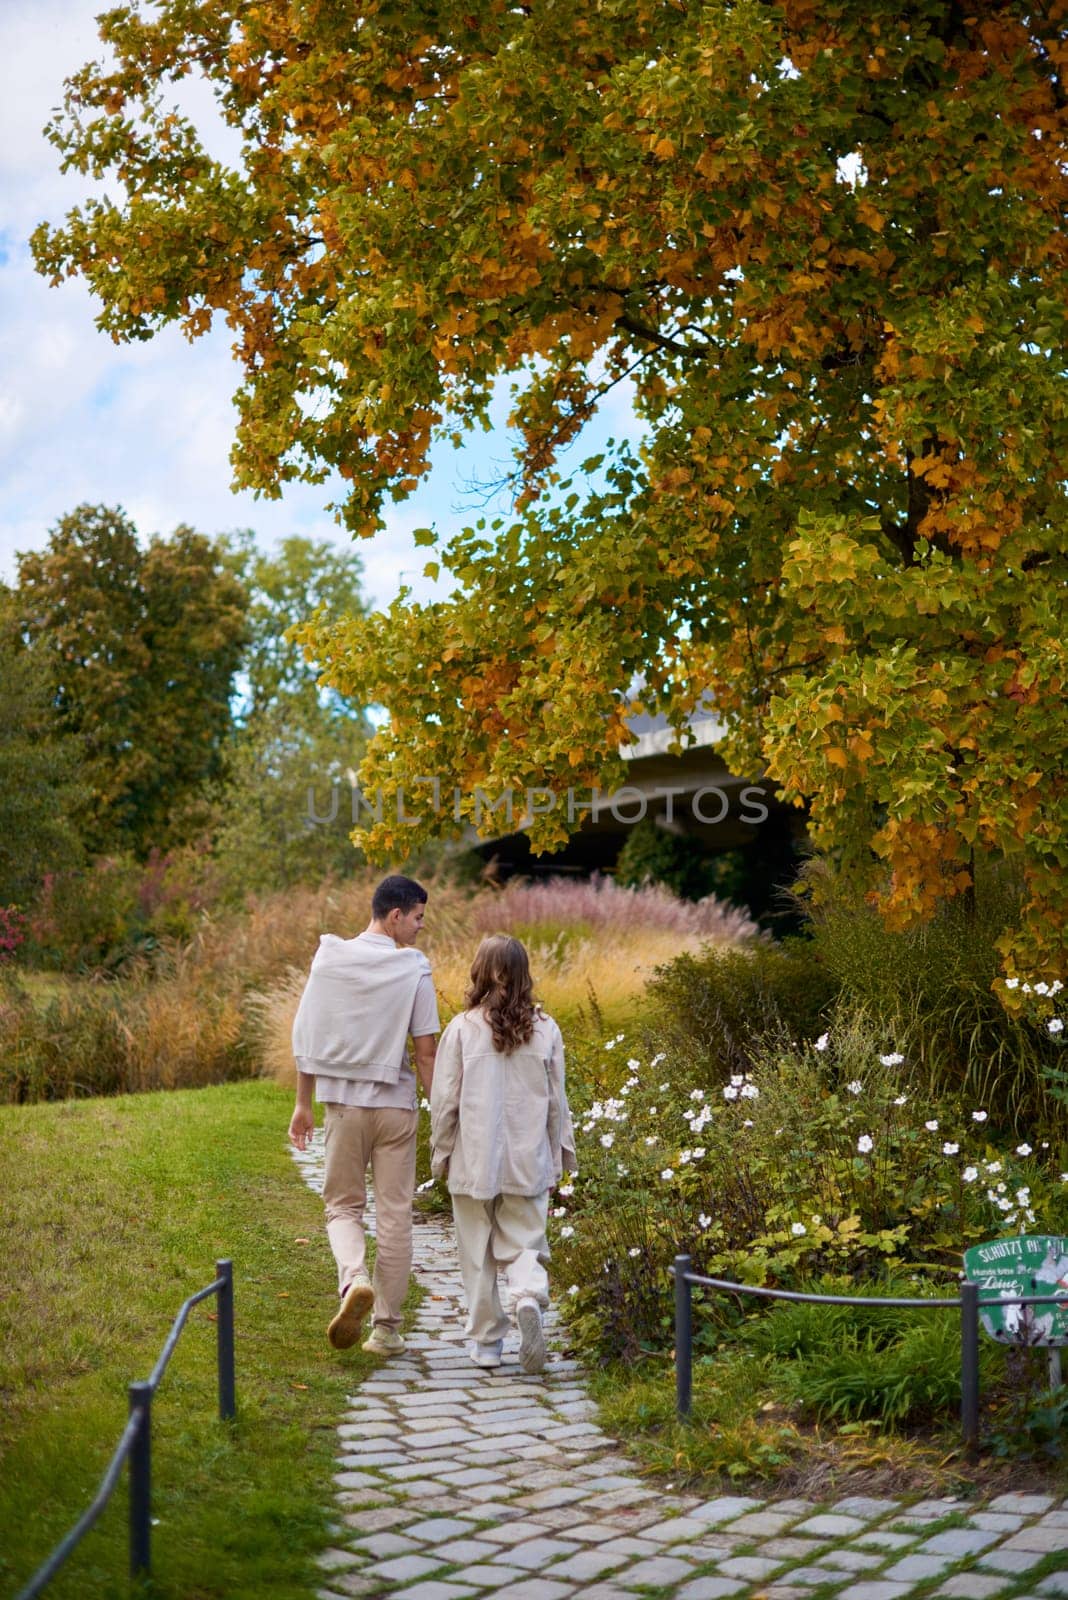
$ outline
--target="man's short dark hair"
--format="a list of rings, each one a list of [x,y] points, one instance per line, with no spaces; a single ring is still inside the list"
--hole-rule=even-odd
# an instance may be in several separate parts
[[[371,905],[372,919],[382,921],[394,908],[406,914],[417,905],[426,903],[428,899],[427,891],[416,881],[403,875],[390,875],[379,884],[374,892]]]

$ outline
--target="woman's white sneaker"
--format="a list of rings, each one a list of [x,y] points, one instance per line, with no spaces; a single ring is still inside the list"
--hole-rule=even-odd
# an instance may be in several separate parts
[[[525,1298],[518,1301],[516,1307],[516,1319],[520,1334],[519,1364],[523,1372],[532,1375],[543,1371],[546,1359],[546,1349],[541,1308],[533,1298]]]
[[[473,1343],[471,1350],[471,1359],[477,1366],[487,1369],[497,1368],[501,1365],[503,1345],[502,1339],[486,1343]]]

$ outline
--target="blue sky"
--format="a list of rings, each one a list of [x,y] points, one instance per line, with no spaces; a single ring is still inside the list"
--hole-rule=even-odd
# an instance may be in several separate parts
[[[95,304],[79,280],[54,289],[34,272],[26,240],[40,220],[57,221],[91,191],[84,179],[59,173],[57,154],[40,131],[62,96],[63,78],[100,52],[93,18],[102,0],[7,0],[0,8],[0,582],[15,578],[15,552],[42,548],[56,519],[82,502],[122,505],[143,535],[168,532],[184,521],[209,534],[250,526],[265,547],[291,533],[349,543],[325,506],[336,496],[329,486],[290,486],[279,502],[231,492],[228,455],[235,422],[230,398],[237,384],[225,328],[190,345],[173,329],[144,344],[118,347],[94,328]],[[387,531],[371,543],[360,541],[367,593],[375,604],[386,604],[406,582],[420,599],[437,591],[421,574],[429,552],[414,547],[411,530],[432,524],[445,533],[474,519],[484,510],[469,486],[498,478],[509,445],[503,432],[474,439],[460,453],[443,446],[431,476],[411,500],[389,509]],[[566,458],[575,466],[608,436],[634,428],[625,396],[619,395]],[[182,98],[185,109],[211,119],[210,99],[195,92]],[[506,514],[506,501],[487,509]]]

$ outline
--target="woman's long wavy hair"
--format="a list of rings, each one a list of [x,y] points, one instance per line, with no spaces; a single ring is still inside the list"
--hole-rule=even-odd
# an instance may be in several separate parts
[[[466,1010],[481,1008],[491,1028],[495,1048],[503,1053],[510,1053],[531,1040],[537,1009],[533,997],[533,986],[527,953],[522,943],[511,936],[493,935],[483,939],[471,966],[471,981],[464,1000]]]

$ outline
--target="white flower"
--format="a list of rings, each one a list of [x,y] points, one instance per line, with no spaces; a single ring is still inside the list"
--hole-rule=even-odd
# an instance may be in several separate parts
[[[647,1114],[651,1117],[655,1117],[658,1113],[658,1106],[650,1106]]]
[[[605,1041],[604,1047],[606,1051],[614,1048],[617,1041],[614,1039]]]
[[[1068,1172],[1063,1172],[1059,1174],[1059,1180],[1063,1183],[1068,1183]]]
[[[806,1226],[800,1222],[794,1222],[791,1227],[791,1234],[796,1237],[804,1236],[807,1232]]]
[[[1033,991],[1031,985],[1025,982],[1022,986],[1022,993],[1029,994]]]
[[[627,1063],[628,1069],[633,1073],[638,1073],[640,1066],[640,1062],[634,1058],[630,1058]],[[656,1064],[655,1060],[653,1064]]]
[[[1011,1209],[1011,1202],[1004,1198],[999,1198],[996,1203],[998,1207],[1001,1211],[1006,1212]]]
[[[664,1052],[660,1052],[651,1059],[650,1067],[654,1067],[660,1064],[665,1058]]]
[[[1047,1024],[1048,1032],[1052,1035],[1058,1035],[1064,1030],[1064,1022],[1060,1017],[1050,1018]]]
[[[657,1142],[656,1136],[646,1136],[644,1142],[647,1147],[655,1145]]]
[[[746,1080],[747,1074],[732,1074],[730,1078],[731,1085],[735,1087],[740,1087]]]
[[[692,1156],[694,1160],[700,1160],[705,1156],[706,1152],[705,1147],[695,1147],[692,1152]]]
[[[562,1217],[567,1215],[566,1207],[560,1206],[552,1210],[552,1216],[557,1218]]]
[[[567,1184],[559,1186],[557,1191],[559,1196],[566,1197],[570,1197],[574,1192],[574,1186],[572,1182]]]
[[[1030,1203],[1031,1196],[1029,1187],[1022,1187],[1015,1192],[1016,1204],[1022,1207],[1027,1207]]]
[[[939,1123],[937,1119],[932,1119],[925,1122],[925,1129],[932,1132],[937,1131],[939,1127]]]
[[[698,1217],[698,1224],[702,1231],[706,1231],[713,1221],[712,1217],[701,1212]]]
[[[669,1092],[671,1088],[670,1082],[665,1082],[660,1084],[660,1092],[665,1093]]]
[[[848,1092],[856,1096],[860,1095],[863,1091],[863,1085],[861,1081],[857,1080],[852,1080],[847,1086]]]
[[[880,1055],[878,1059],[883,1066],[890,1067],[902,1064],[906,1058],[902,1054],[895,1052],[884,1055]]]
[[[751,1128],[755,1125],[751,1119],[744,1119],[742,1126],[746,1128]]]
[[[857,1151],[863,1154],[869,1153],[873,1148],[873,1141],[871,1137],[867,1135],[861,1135],[857,1142]]]
[[[704,1091],[698,1088],[691,1091],[689,1097],[690,1099],[699,1101],[704,1100],[705,1096]]]
[[[943,1144],[942,1153],[947,1156],[952,1156],[959,1153],[959,1143],[947,1142]]]
[[[988,1115],[985,1110],[976,1110],[971,1113],[972,1120],[978,1123],[982,1123],[986,1120]]]
[[[737,1099],[739,1094],[738,1088],[733,1085],[728,1085],[723,1088],[722,1094],[724,1098],[729,1101],[733,1101]]]
[[[907,1102],[907,1096],[901,1095],[894,1099],[893,1104],[896,1106],[904,1106]]]
[[[662,1180],[667,1181],[671,1180],[674,1176],[674,1170],[670,1166],[661,1171],[660,1176]]]
[[[1002,1169],[1002,1165],[1000,1161],[992,1161],[985,1164],[985,1170],[988,1175],[995,1175],[1000,1173]]]
[[[1025,1142],[1016,1147],[1015,1153],[1020,1156],[1026,1157],[1032,1154],[1032,1147]]]
[[[759,1097],[759,1091],[756,1085],[751,1083],[747,1083],[740,1089],[741,1098],[754,1099]]]
[[[1041,996],[1046,996],[1051,992],[1048,984],[1044,982],[1040,982],[1034,986],[1034,993]]]
[[[1010,990],[1018,989],[1020,981],[1018,977],[1011,977],[1005,979],[1005,987]]]
[[[822,1216],[818,1214],[813,1214],[811,1218],[812,1224],[815,1226],[819,1226],[822,1222]]]
[[[963,1181],[967,1183],[974,1182],[979,1176],[978,1170],[974,1165],[969,1165],[963,1170],[962,1177]]]
[[[637,1258],[641,1253],[640,1247],[635,1246],[630,1248],[627,1255],[631,1258]]]
[[[1049,992],[1052,997],[1062,990],[1064,986],[1061,980],[1054,980],[1050,987]]]
[[[614,1142],[614,1137],[611,1133],[600,1136],[600,1144],[606,1149],[611,1148]]]
[[[617,1174],[622,1177],[629,1175],[629,1168],[620,1163],[617,1162]]]
[[[828,1048],[829,1040],[829,1033],[825,1031],[815,1042],[814,1048],[818,1051],[823,1052]]]
[[[574,1227],[570,1225],[565,1225],[559,1229],[559,1236],[562,1240],[568,1238],[574,1235]]]
[[[569,1296],[576,1296],[579,1292],[579,1287],[577,1284],[573,1284],[568,1288],[567,1292]]]

